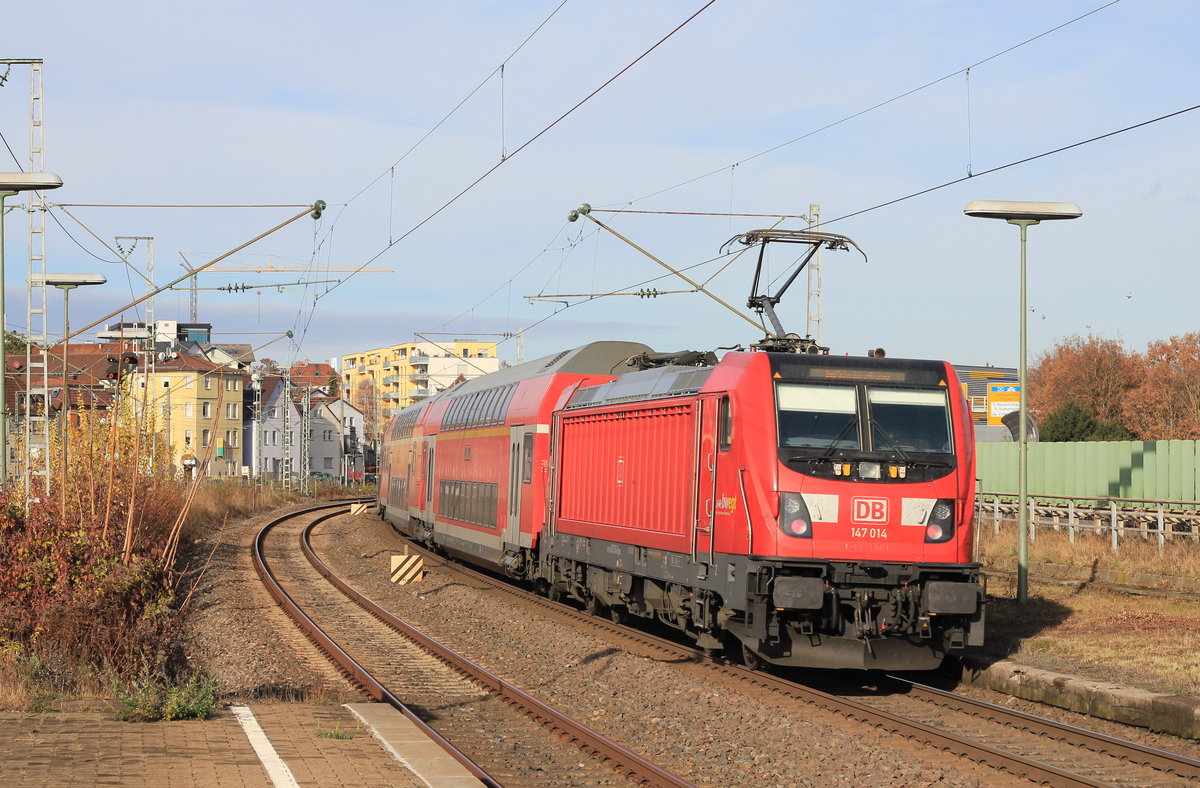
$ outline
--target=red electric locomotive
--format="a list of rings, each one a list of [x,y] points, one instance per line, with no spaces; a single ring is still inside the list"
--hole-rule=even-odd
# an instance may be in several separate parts
[[[974,479],[973,435],[968,408],[951,366],[941,362],[763,352],[729,352],[716,364],[709,354],[657,358],[633,343],[597,343],[474,379],[402,412],[389,427],[384,448],[380,491],[382,514],[403,531],[462,559],[497,567],[556,596],[574,598],[593,610],[660,620],[694,636],[702,646],[715,649],[739,642],[749,664],[930,670],[952,649],[982,643],[984,600],[978,565],[971,562],[971,525]]]
[[[935,669],[950,651],[983,642],[985,597],[978,564],[971,561],[975,461],[972,416],[953,369],[946,362],[829,356],[812,342],[784,334],[773,312],[778,294],[751,298],[751,305],[767,314],[777,331],[752,352],[657,354],[637,343],[599,342],[470,380],[400,412],[385,434],[379,490],[381,515],[402,531],[446,553],[500,570],[554,597],[576,599],[592,612],[657,620],[691,635],[704,649],[739,648],[747,664],[910,670]],[[843,236],[806,234],[820,243],[845,243]]]

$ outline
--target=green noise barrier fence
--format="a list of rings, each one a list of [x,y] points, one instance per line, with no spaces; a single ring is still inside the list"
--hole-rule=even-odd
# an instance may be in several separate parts
[[[1200,497],[1200,466],[1197,462],[1200,442],[1192,440],[1157,441],[1065,442],[1034,442],[1028,444],[1028,492],[1032,495],[1072,498],[1098,498],[1172,502],[1196,502]],[[982,493],[1005,496],[1018,494],[1018,443],[976,443],[978,490]]]
[[[1117,551],[1120,537],[1139,536],[1155,540],[1162,551],[1167,540],[1181,539],[1200,544],[1200,469],[1197,465],[1198,441],[1164,441],[1028,443],[1028,534],[1034,540],[1040,528],[1064,529],[1074,543],[1077,532],[1108,536],[1113,551]],[[997,533],[1004,522],[1016,522],[1018,512],[1019,472],[1018,443],[977,443],[976,524],[989,522]]]

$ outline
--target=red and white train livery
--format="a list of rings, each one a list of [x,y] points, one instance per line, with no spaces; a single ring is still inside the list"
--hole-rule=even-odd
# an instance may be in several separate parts
[[[687,633],[710,650],[739,645],[748,663],[843,668],[932,669],[952,650],[982,643],[985,595],[971,549],[975,465],[971,415],[952,367],[944,362],[766,352],[691,353],[656,356],[644,344],[598,342],[470,380],[402,411],[386,429],[380,480],[380,513],[399,529],[453,556],[499,569],[553,596],[574,598],[593,611],[660,620]]]

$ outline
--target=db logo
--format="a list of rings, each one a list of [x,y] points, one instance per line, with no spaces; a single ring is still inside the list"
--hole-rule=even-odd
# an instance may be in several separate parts
[[[888,520],[888,500],[879,498],[852,498],[852,523],[886,524]]]

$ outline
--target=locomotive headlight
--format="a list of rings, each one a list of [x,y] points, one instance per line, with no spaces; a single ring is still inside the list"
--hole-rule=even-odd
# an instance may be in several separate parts
[[[787,535],[799,538],[812,538],[812,526],[811,517],[801,494],[785,492],[780,494],[780,512],[779,525],[782,531]]]
[[[950,499],[939,499],[931,509],[925,531],[925,543],[942,543],[950,540],[954,534],[954,522],[953,509],[954,501]]]
[[[858,466],[858,474],[860,479],[881,479],[881,465],[877,462],[860,462]]]

